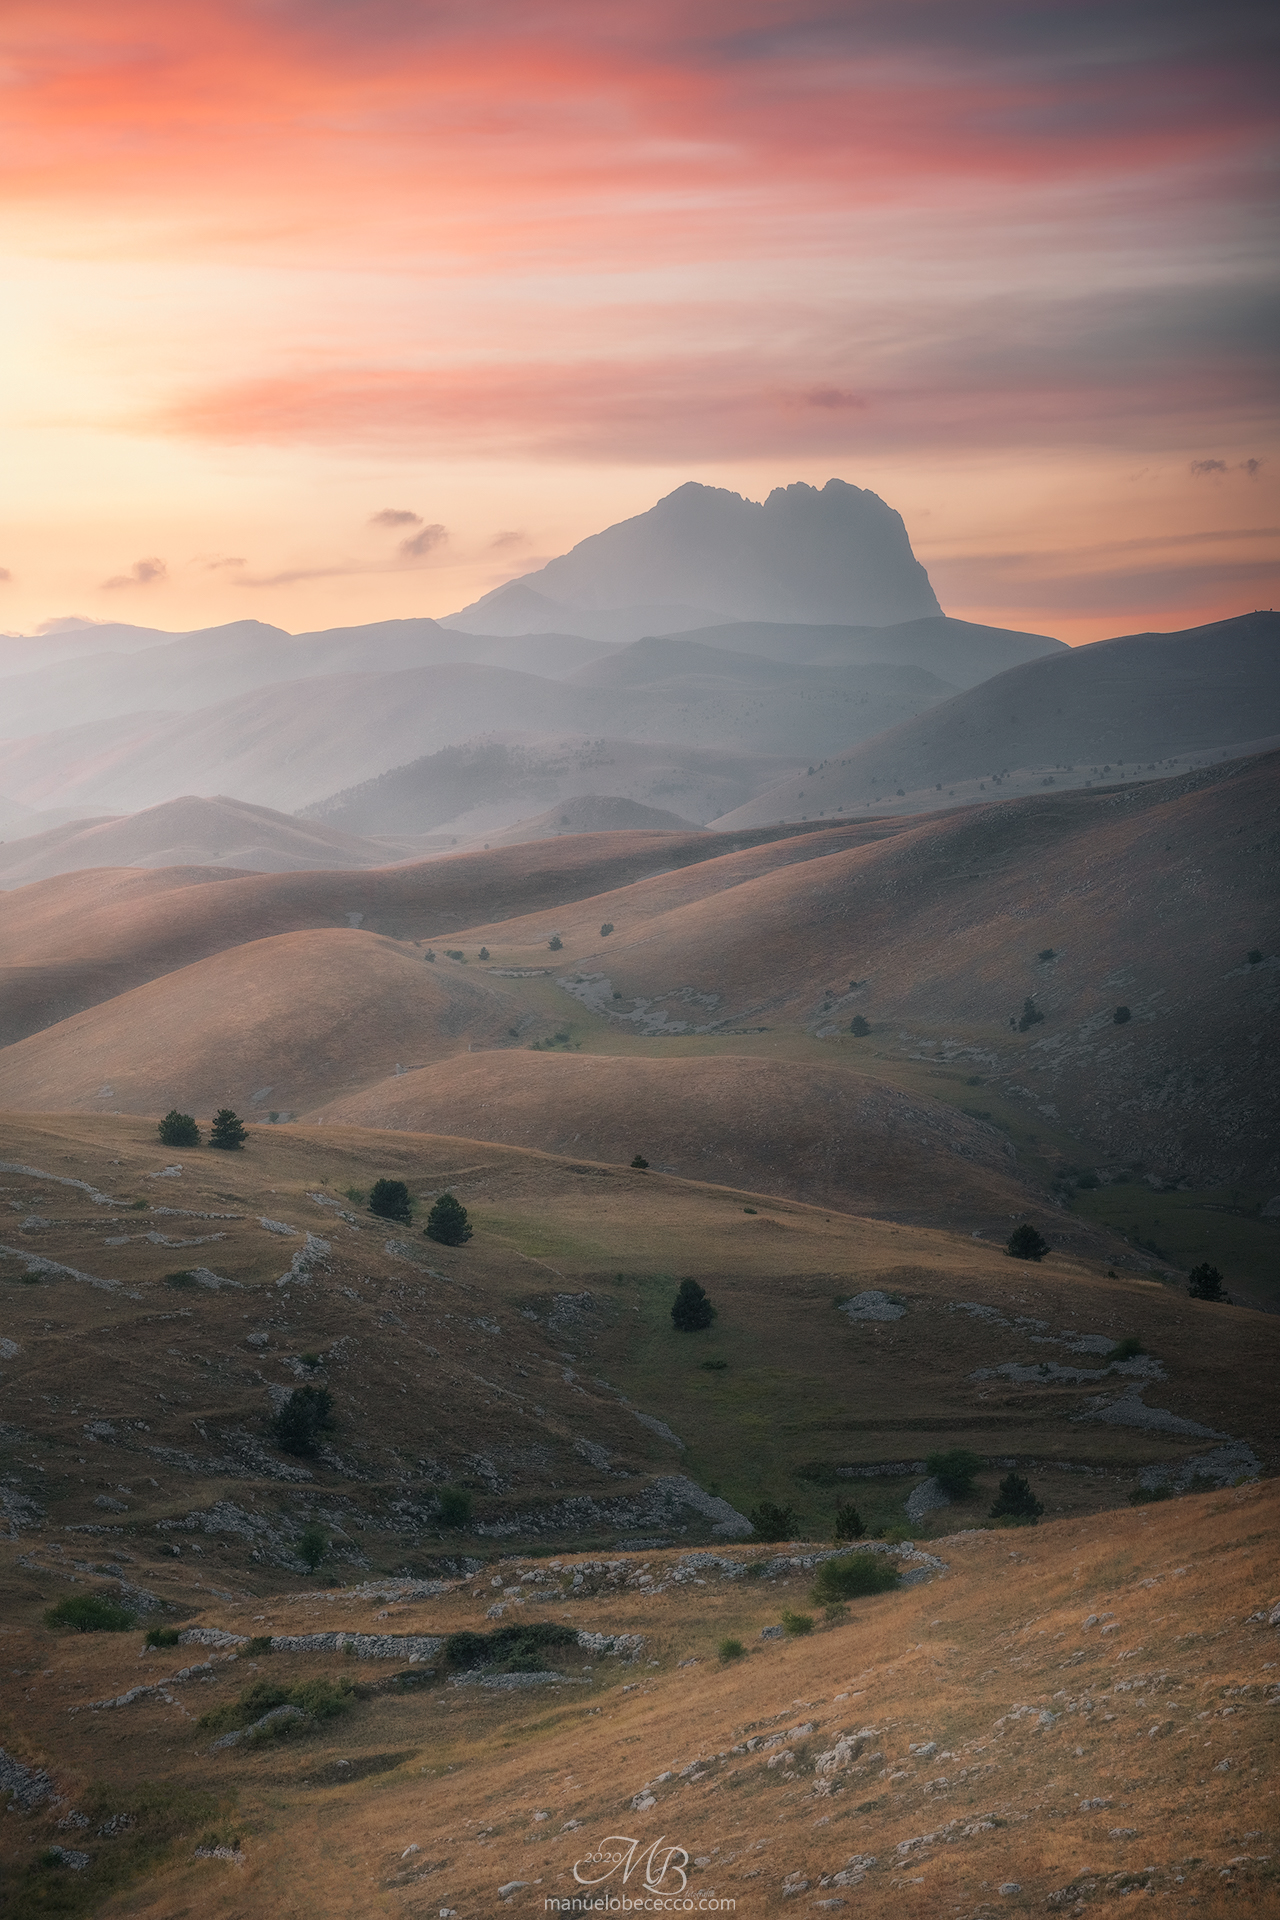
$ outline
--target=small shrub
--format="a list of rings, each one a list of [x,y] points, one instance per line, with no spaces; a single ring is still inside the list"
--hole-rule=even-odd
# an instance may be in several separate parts
[[[450,1191],[439,1196],[429,1212],[424,1236],[438,1243],[453,1246],[461,1246],[471,1239],[473,1230],[469,1223],[467,1211]]]
[[[438,1500],[441,1522],[445,1527],[461,1529],[469,1524],[472,1511],[472,1497],[464,1488],[446,1487],[439,1491]]]
[[[368,1196],[365,1190],[350,1186],[345,1191],[346,1197],[356,1206],[361,1207],[365,1206]]]
[[[743,1643],[735,1638],[724,1638],[719,1643],[718,1650],[719,1658],[725,1663],[744,1658],[745,1650]]]
[[[321,1434],[333,1425],[332,1397],[327,1389],[308,1385],[294,1390],[272,1419],[270,1425],[277,1444],[283,1451],[296,1455],[314,1454],[318,1451]]]
[[[870,1553],[859,1553],[827,1561],[818,1568],[812,1595],[814,1601],[821,1604],[833,1604],[890,1591],[898,1587],[902,1578],[899,1569],[884,1556]]]
[[[637,1153],[631,1162],[630,1165],[633,1170],[648,1170],[650,1163],[641,1154]]]
[[[1173,1498],[1173,1489],[1164,1482],[1152,1487],[1138,1486],[1128,1494],[1128,1503],[1136,1506],[1158,1502]]]
[[[1017,1023],[1018,1032],[1026,1032],[1033,1026],[1044,1022],[1045,1016],[1036,1008],[1033,997],[1026,996],[1022,1013]]]
[[[412,1222],[412,1204],[407,1184],[400,1180],[380,1178],[374,1184],[370,1193],[367,1210],[370,1214],[393,1221],[408,1224]]]
[[[1077,1189],[1091,1191],[1100,1189],[1101,1181],[1097,1173],[1093,1171],[1087,1171],[1078,1177],[1076,1183]]]
[[[609,922],[603,922],[600,928],[600,937],[608,937],[614,930],[614,924]]]
[[[1012,1257],[1025,1260],[1040,1261],[1050,1250],[1049,1244],[1029,1222],[1024,1222],[1013,1231],[1006,1244],[1006,1253]]]
[[[856,1506],[851,1503],[841,1502],[836,1509],[832,1536],[837,1540],[851,1540],[863,1538],[865,1532],[865,1526]]]
[[[158,1123],[157,1132],[162,1143],[167,1146],[180,1147],[197,1147],[200,1142],[200,1130],[193,1116],[181,1113],[174,1108]]]
[[[317,1720],[331,1719],[349,1710],[353,1703],[351,1682],[344,1678],[335,1683],[322,1676],[298,1683],[290,1690],[289,1703],[297,1706]]]
[[[701,1370],[714,1371],[727,1370],[728,1362],[723,1359],[708,1359],[701,1363]]]
[[[188,1291],[197,1289],[199,1284],[192,1270],[180,1270],[164,1275],[165,1284],[177,1290]]]
[[[80,1633],[105,1631],[110,1632],[127,1631],[135,1625],[136,1617],[107,1592],[70,1595],[47,1609],[44,1615],[45,1625],[52,1629],[67,1628]]]
[[[149,1648],[167,1648],[179,1645],[180,1635],[178,1628],[160,1626],[149,1629],[145,1637],[144,1645]]]
[[[1194,1267],[1189,1274],[1188,1295],[1193,1298],[1208,1301],[1223,1302],[1229,1298],[1224,1289],[1223,1276],[1217,1268],[1206,1262]]]
[[[216,1733],[245,1729],[277,1707],[285,1705],[295,1706],[315,1720],[330,1719],[350,1709],[353,1703],[352,1683],[344,1679],[337,1682],[317,1677],[288,1688],[278,1682],[259,1680],[243,1691],[236,1701],[223,1703],[202,1715],[196,1724],[201,1731]],[[257,1740],[288,1738],[300,1730],[297,1722],[286,1718],[264,1729],[256,1736]]]
[[[871,1025],[862,1014],[856,1014],[850,1023],[849,1032],[856,1037],[867,1037],[871,1032]]]
[[[465,957],[463,950],[446,950],[446,957],[458,962],[462,962]]]
[[[563,947],[563,943],[559,935],[555,934],[549,939],[548,946],[550,951],[556,952],[561,951]]]
[[[274,1650],[271,1635],[252,1636],[240,1650],[239,1657],[255,1658],[271,1654]]]
[[[456,1670],[472,1670],[482,1667],[492,1667],[499,1671],[524,1672],[546,1670],[548,1649],[577,1646],[577,1629],[553,1622],[534,1622],[499,1628],[487,1634],[465,1629],[447,1636],[443,1650],[444,1663]]]
[[[1039,951],[1038,956],[1039,962],[1044,963],[1050,962],[1057,957],[1055,950],[1051,947]]]
[[[488,961],[491,956],[487,947],[482,947],[479,951],[478,958],[482,961]]]
[[[1126,1005],[1120,1005],[1115,1008],[1113,1015],[1113,1023],[1117,1025],[1127,1024],[1131,1019],[1131,1009]]]
[[[671,1309],[671,1317],[674,1328],[680,1331],[697,1331],[709,1328],[717,1315],[717,1310],[708,1299],[703,1288],[693,1278],[686,1278],[680,1282],[676,1297]]]
[[[850,1618],[846,1604],[835,1602],[824,1605],[823,1612],[824,1622],[829,1625],[836,1625],[844,1623]]]
[[[1106,1359],[1109,1364],[1128,1361],[1144,1352],[1140,1340],[1135,1336],[1128,1336],[1123,1339],[1107,1354]]]
[[[248,1136],[248,1131],[233,1110],[225,1108],[218,1111],[214,1118],[210,1133],[210,1146],[226,1150],[240,1149]]]
[[[1253,966],[1260,965],[1263,961],[1265,956],[1262,950],[1255,947],[1249,950],[1246,957],[1248,965]]]
[[[950,1498],[964,1500],[972,1495],[974,1478],[983,1465],[982,1459],[970,1450],[958,1447],[943,1451],[930,1453],[925,1460],[926,1471],[936,1479],[940,1487]]]
[[[300,1356],[300,1362],[310,1370],[314,1371],[321,1366],[321,1355],[313,1351],[303,1352]]]
[[[791,1636],[802,1637],[812,1633],[814,1626],[813,1616],[788,1610],[782,1613],[781,1620],[787,1634]]]
[[[311,1522],[305,1526],[299,1539],[297,1551],[299,1557],[311,1572],[315,1572],[320,1565],[330,1545],[328,1537],[317,1523]]]
[[[988,1512],[992,1519],[1007,1518],[1018,1524],[1036,1524],[1044,1511],[1043,1503],[1037,1499],[1024,1476],[1012,1470],[1000,1483],[996,1500]]]
[[[753,1207],[748,1207],[744,1206],[743,1210],[744,1214],[751,1215],[757,1215],[758,1210]]]
[[[770,1501],[764,1501],[750,1510],[749,1516],[756,1538],[766,1543],[792,1539],[795,1519],[793,1508]]]

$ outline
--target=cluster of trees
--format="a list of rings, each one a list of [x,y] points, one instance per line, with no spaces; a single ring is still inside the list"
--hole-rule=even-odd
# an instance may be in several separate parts
[[[169,1147],[192,1148],[199,1146],[201,1141],[201,1131],[194,1117],[172,1109],[158,1124],[157,1130],[162,1143]],[[229,1150],[242,1147],[249,1132],[232,1109],[224,1108],[217,1112],[210,1127],[209,1146]]]
[[[451,1192],[444,1192],[434,1203],[428,1213],[425,1236],[441,1244],[459,1246],[469,1241],[473,1233],[466,1210]],[[414,1208],[407,1184],[400,1180],[379,1178],[369,1193],[367,1211],[374,1216],[405,1225],[412,1224]]]

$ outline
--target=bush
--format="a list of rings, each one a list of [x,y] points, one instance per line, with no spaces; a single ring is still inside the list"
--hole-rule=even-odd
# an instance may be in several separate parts
[[[814,1618],[810,1615],[787,1610],[782,1613],[781,1620],[786,1633],[791,1636],[802,1637],[812,1633],[814,1626]]]
[[[297,1550],[299,1557],[311,1572],[315,1572],[320,1565],[329,1547],[330,1543],[322,1528],[314,1521],[305,1526],[299,1539]]]
[[[936,1479],[942,1491],[953,1499],[964,1499],[972,1496],[974,1477],[984,1464],[981,1458],[969,1450],[957,1447],[944,1451],[930,1453],[925,1460],[926,1471]]]
[[[826,1604],[823,1609],[823,1619],[827,1625],[836,1625],[846,1622],[849,1617],[847,1606],[839,1602]]]
[[[671,1309],[671,1319],[676,1331],[695,1331],[709,1328],[717,1315],[717,1310],[709,1301],[703,1288],[693,1278],[686,1278],[680,1282],[676,1297]]]
[[[318,1451],[321,1434],[332,1426],[332,1397],[327,1389],[308,1385],[294,1390],[269,1423],[280,1450],[296,1455],[311,1455]]]
[[[826,1605],[840,1603],[893,1590],[901,1583],[900,1570],[884,1556],[868,1553],[859,1553],[827,1561],[818,1568],[812,1595],[815,1602]]]
[[[609,922],[605,922],[601,924],[600,933],[600,937],[608,937],[614,930],[614,924]]]
[[[1037,955],[1039,962],[1044,963],[1050,962],[1057,957],[1055,950],[1051,947],[1041,950]]]
[[[1049,1244],[1029,1222],[1024,1222],[1013,1231],[1006,1244],[1006,1254],[1018,1259],[1040,1261],[1050,1250]]]
[[[465,1528],[470,1521],[472,1509],[472,1497],[466,1490],[454,1487],[445,1487],[438,1493],[438,1503],[442,1525],[451,1528]]]
[[[130,1630],[135,1624],[137,1617],[106,1592],[68,1596],[45,1611],[44,1620],[46,1626],[53,1629],[66,1628],[82,1633],[103,1631],[116,1632]]]
[[[238,1657],[245,1657],[254,1658],[271,1654],[274,1651],[272,1637],[270,1634],[261,1636],[252,1636],[239,1651]]]
[[[1045,1016],[1036,1008],[1033,997],[1027,996],[1024,1001],[1024,1005],[1021,1016],[1017,1023],[1018,1032],[1026,1032],[1034,1025],[1044,1022]]]
[[[637,1153],[630,1164],[631,1168],[635,1170],[648,1170],[649,1166],[649,1162],[641,1154]]]
[[[1173,1498],[1173,1489],[1164,1482],[1152,1487],[1138,1486],[1128,1494],[1128,1503],[1136,1506],[1158,1502]]]
[[[870,1024],[863,1015],[857,1014],[851,1021],[849,1030],[851,1034],[857,1037],[867,1037],[871,1032]]]
[[[350,1186],[345,1191],[346,1196],[354,1205],[362,1207],[366,1204],[367,1195],[365,1190]]]
[[[196,1723],[200,1730],[213,1733],[244,1729],[278,1706],[293,1705],[316,1720],[330,1719],[350,1709],[353,1703],[351,1683],[344,1679],[337,1682],[317,1677],[288,1688],[278,1682],[259,1680],[242,1692],[238,1699],[210,1709]],[[262,1738],[288,1737],[296,1728],[296,1722],[284,1719],[262,1732]]]
[[[1110,1364],[1127,1361],[1140,1355],[1143,1351],[1140,1340],[1135,1336],[1127,1336],[1116,1345],[1105,1357]]]
[[[548,1621],[501,1627],[487,1634],[465,1629],[447,1636],[443,1650],[444,1663],[457,1670],[473,1670],[484,1666],[508,1672],[545,1671],[548,1649],[577,1646],[577,1629]]]
[[[719,1642],[718,1651],[720,1659],[724,1662],[730,1662],[744,1657],[745,1649],[742,1642],[734,1638],[726,1638]]]
[[[173,1108],[158,1124],[157,1131],[161,1141],[165,1146],[182,1147],[194,1147],[200,1144],[200,1130],[193,1116],[181,1113]]]
[[[313,1372],[321,1366],[321,1355],[313,1351],[302,1352],[299,1357],[302,1364]]]
[[[1076,1181],[1077,1189],[1091,1191],[1100,1189],[1101,1181],[1096,1172],[1090,1170],[1080,1175]]]
[[[550,938],[548,944],[549,950],[557,952],[562,950],[563,944],[560,935],[556,934]]]
[[[178,1645],[180,1638],[179,1630],[174,1627],[153,1627],[146,1633],[144,1645],[149,1648],[166,1648]]]
[[[459,1247],[471,1239],[473,1230],[469,1223],[467,1211],[449,1191],[439,1197],[430,1209],[424,1236],[440,1244]]]
[[[488,961],[491,956],[487,947],[482,946],[478,955],[478,959],[482,961]]]
[[[223,1108],[215,1115],[210,1134],[210,1146],[228,1150],[241,1148],[248,1135],[248,1131],[232,1109]]]
[[[1262,950],[1257,948],[1249,949],[1246,958],[1248,963],[1251,967],[1259,965],[1263,962],[1265,956]]]
[[[1113,1023],[1119,1025],[1128,1023],[1131,1019],[1131,1009],[1126,1005],[1116,1006],[1113,1016]]]
[[[380,1178],[374,1184],[369,1196],[367,1211],[379,1217],[406,1224],[412,1222],[412,1205],[408,1188],[404,1181]]]
[[[1188,1290],[1189,1296],[1196,1299],[1220,1302],[1229,1300],[1229,1296],[1225,1293],[1222,1273],[1206,1261],[1190,1270]]]
[[[997,1498],[990,1509],[990,1517],[994,1519],[1007,1518],[1019,1524],[1036,1524],[1044,1511],[1043,1503],[1037,1499],[1024,1476],[1012,1471],[1000,1482]]]
[[[838,1540],[861,1539],[865,1533],[865,1527],[859,1512],[853,1504],[841,1502],[836,1508],[833,1531],[833,1537]]]
[[[793,1537],[794,1523],[794,1509],[769,1501],[764,1501],[750,1510],[749,1517],[756,1537],[764,1542],[774,1542],[788,1540]]]

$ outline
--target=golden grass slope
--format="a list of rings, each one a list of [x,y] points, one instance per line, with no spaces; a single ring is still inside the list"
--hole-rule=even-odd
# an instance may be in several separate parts
[[[203,1115],[229,1105],[249,1118],[272,1109],[296,1113],[330,1095],[336,1086],[364,1085],[370,1078],[422,1063],[471,1043],[495,1045],[519,1010],[484,974],[426,965],[421,954],[355,928],[286,934],[230,948],[116,997],[10,1047],[4,1054],[5,1103],[9,1109],[162,1113],[174,1106]]]
[[[235,1658],[197,1645],[139,1658],[139,1634],[56,1637],[39,1624],[42,1604],[66,1587],[66,1548],[4,1553],[12,1670],[3,1739],[20,1764],[46,1769],[56,1796],[2,1822],[15,1920],[50,1910],[155,1920],[269,1913],[283,1920],[545,1913],[552,1899],[645,1897],[642,1869],[626,1880],[611,1859],[650,1849],[660,1893],[741,1917],[839,1909],[918,1920],[953,1914],[1110,1913],[1124,1897],[1151,1897],[1179,1917],[1275,1913],[1278,1829],[1270,1731],[1277,1703],[1275,1603],[1280,1511],[1270,1484],[1014,1533],[966,1533],[933,1543],[945,1570],[914,1589],[860,1602],[810,1636],[762,1642],[760,1632],[810,1602],[805,1550],[727,1553],[717,1565],[663,1552],[591,1560],[507,1561],[496,1576],[508,1612],[597,1633],[642,1635],[639,1658],[622,1662],[574,1648],[556,1660],[565,1682],[521,1692],[435,1684],[401,1693],[388,1686],[390,1662],[282,1652]],[[485,1575],[426,1598],[384,1582],[360,1590],[211,1595],[197,1573],[144,1570],[174,1616],[240,1634],[485,1631],[495,1588]],[[320,1676],[355,1682],[353,1710],[288,1742],[217,1752],[196,1718],[265,1678],[288,1686]],[[90,1707],[203,1660],[208,1672],[118,1707]],[[82,1878],[40,1861],[52,1843],[90,1855]],[[725,1665],[715,1653],[721,1638],[740,1639],[748,1657]]]
[[[235,877],[208,868],[144,879],[134,871],[96,870],[40,882],[0,896],[0,975],[22,1006],[22,1018],[9,1020],[4,1038],[15,1038],[116,993],[241,944],[291,932],[356,925],[399,940],[438,936],[493,915],[546,911],[662,871],[669,883],[655,898],[668,905],[833,845],[862,844],[898,831],[897,822],[843,828],[834,840],[814,839],[805,828],[764,829],[733,835],[650,833],[583,834],[538,844],[451,855],[358,873],[309,872]],[[738,856],[737,866],[700,877],[690,870],[730,853]],[[212,879],[224,889],[215,900],[206,890]]]

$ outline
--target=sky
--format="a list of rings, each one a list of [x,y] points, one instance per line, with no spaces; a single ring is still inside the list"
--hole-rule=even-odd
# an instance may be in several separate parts
[[[183,0],[9,0],[0,29],[0,145],[8,255],[0,314],[0,629],[33,634],[67,616],[181,630],[250,616],[297,630],[453,610],[692,479],[762,498],[774,485],[843,477],[897,507],[948,614],[1085,641],[1144,628],[1177,628],[1275,604],[1279,529],[1274,218],[1276,39],[1273,11],[1249,0],[842,0]]]

